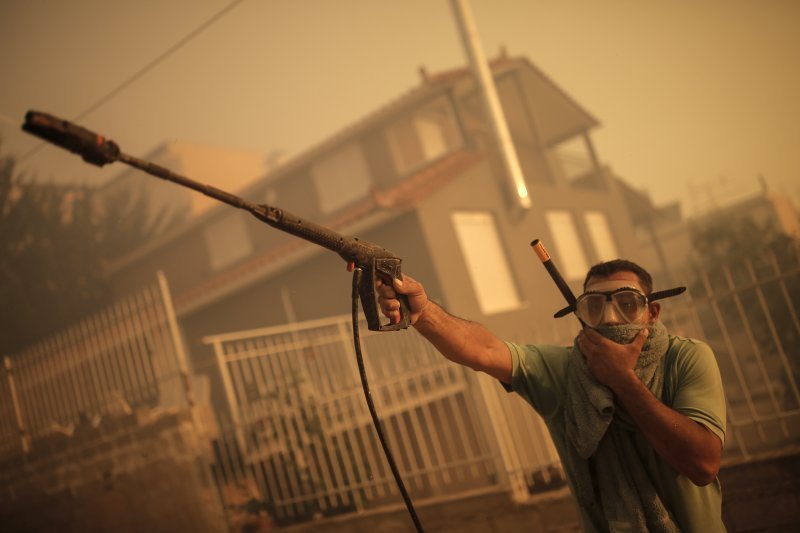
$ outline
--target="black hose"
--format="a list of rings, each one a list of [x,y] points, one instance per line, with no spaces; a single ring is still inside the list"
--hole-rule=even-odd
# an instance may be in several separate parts
[[[352,294],[352,316],[354,345],[361,382],[370,414],[384,452],[407,509],[418,532],[422,533],[424,530],[403,482],[398,468],[389,447],[372,400],[361,350],[358,326],[359,318],[358,314],[359,288],[363,271],[357,267],[353,271]]]

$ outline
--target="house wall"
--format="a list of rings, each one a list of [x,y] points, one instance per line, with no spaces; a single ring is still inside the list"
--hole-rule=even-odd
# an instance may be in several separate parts
[[[607,190],[582,189],[562,186],[533,185],[530,190],[534,208],[522,213],[509,206],[492,163],[488,161],[475,167],[445,188],[424,200],[419,207],[421,224],[431,250],[437,251],[432,259],[442,286],[443,297],[451,312],[496,328],[500,335],[529,335],[533,331],[540,331],[536,334],[552,341],[564,336],[574,325],[572,317],[554,321],[552,314],[565,305],[563,298],[529,246],[532,239],[541,238],[557,265],[565,263],[555,250],[554,239],[545,220],[545,211],[553,209],[564,209],[572,213],[584,251],[590,264],[599,261],[581,213],[589,209],[600,210],[606,215],[620,255],[640,261],[634,233],[619,196],[610,184]],[[487,211],[492,214],[522,302],[518,309],[491,315],[482,314],[454,229],[450,213],[457,211]],[[570,282],[575,295],[581,292],[581,279]]]
[[[182,317],[181,322],[188,350],[192,357],[195,370],[210,375],[212,403],[218,407],[226,404],[212,348],[202,342],[203,337],[215,334],[252,329],[351,313],[351,288],[352,278],[341,258],[331,252],[309,244],[310,255],[301,262],[225,297]],[[433,258],[436,254],[427,243],[416,211],[408,211],[358,236],[362,239],[380,244],[403,259],[402,270],[427,281],[426,287],[432,298],[443,299],[443,291],[439,278],[433,266]],[[266,227],[264,231],[277,231]]]

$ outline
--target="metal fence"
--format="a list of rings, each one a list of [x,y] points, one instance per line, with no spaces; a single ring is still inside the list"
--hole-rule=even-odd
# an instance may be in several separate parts
[[[664,304],[667,308],[664,315],[670,330],[707,341],[715,352],[725,388],[727,407],[727,434],[724,457],[725,462],[744,460],[761,453],[773,453],[800,444],[800,323],[797,316],[800,305],[800,250],[795,246],[777,253],[767,252],[734,262],[693,269],[684,273],[690,289],[686,296]]]
[[[232,414],[231,426],[221,432],[215,469],[221,486],[240,485],[251,487],[251,499],[265,503],[267,509],[279,525],[400,502],[400,496],[382,452],[365,403],[354,356],[349,316],[206,338],[214,347]],[[511,471],[518,486],[525,485],[525,474],[533,470],[545,472],[548,483],[557,458],[541,423],[529,416],[512,421],[502,420],[506,399],[497,394],[498,384],[474,381],[478,376],[445,360],[414,331],[379,334],[368,331],[362,323],[362,345],[373,398],[388,439],[411,495],[418,500],[438,497],[467,490],[499,485]],[[533,455],[514,453],[514,443],[534,436],[524,444],[527,449],[538,438],[544,445]],[[487,409],[498,411],[487,417]]]
[[[160,273],[157,283],[15,354],[5,357],[0,382],[0,457],[30,450],[31,441],[55,432],[69,433],[77,424],[109,414],[113,415],[137,407],[152,407],[156,405],[186,405],[188,371],[165,279]]]

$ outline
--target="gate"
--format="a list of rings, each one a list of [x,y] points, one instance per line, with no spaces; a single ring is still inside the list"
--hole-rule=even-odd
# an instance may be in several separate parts
[[[232,417],[220,440],[215,470],[224,495],[231,486],[247,487],[249,500],[253,506],[262,506],[280,526],[321,517],[400,504],[400,494],[383,455],[365,403],[354,356],[349,315],[322,320],[209,337],[204,341],[214,347]],[[363,323],[362,345],[373,398],[403,479],[416,502],[476,489],[507,488],[510,451],[498,445],[497,427],[508,433],[508,425],[487,426],[487,400],[499,402],[483,392],[475,374],[444,359],[415,331],[395,332],[389,335],[367,331]],[[518,433],[544,431],[531,416],[526,423],[512,429]],[[558,461],[545,445],[541,459],[546,466]]]

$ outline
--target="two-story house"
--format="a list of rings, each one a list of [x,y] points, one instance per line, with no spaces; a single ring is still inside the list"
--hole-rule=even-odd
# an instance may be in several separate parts
[[[502,166],[475,82],[467,69],[431,74],[422,70],[419,85],[296,157],[282,163],[239,191],[236,183],[214,182],[217,187],[234,191],[251,202],[270,204],[339,232],[380,244],[403,259],[402,270],[423,282],[429,295],[452,313],[485,324],[501,337],[522,341],[569,342],[578,326],[571,317],[556,321],[551,317],[565,302],[530,247],[532,239],[541,239],[576,294],[591,263],[618,257],[642,259],[622,186],[597,156],[590,134],[599,122],[525,58],[501,57],[491,63],[491,70],[533,205],[527,210],[517,204]],[[152,280],[156,271],[164,271],[195,374],[209,376],[211,403],[220,415],[233,416],[237,434],[220,438],[218,446],[245,456],[259,496],[281,524],[302,521],[316,515],[374,508],[397,499],[366,414],[352,360],[342,341],[347,334],[345,317],[351,309],[351,278],[343,261],[334,253],[272,228],[243,211],[219,203],[197,213],[110,265],[109,276],[117,294],[131,293]],[[445,361],[411,332],[376,334],[364,339],[375,398],[404,472],[410,473],[414,497],[434,497],[478,487],[510,487],[515,496],[564,483],[547,432],[528,407],[518,406],[490,380]],[[110,191],[132,182],[129,171],[108,186]],[[158,180],[158,192],[180,187]]]
[[[577,286],[591,263],[619,256],[637,258],[635,236],[617,184],[594,150],[590,133],[599,123],[527,59],[502,57],[491,63],[496,86],[533,202],[529,211],[516,206],[509,194],[473,79],[466,69],[422,76],[420,85],[281,166],[239,193],[250,201],[274,205],[343,233],[378,243],[402,257],[404,270],[424,282],[430,294],[453,312],[497,327],[501,335],[523,330],[528,323],[547,320],[563,302],[527,246],[533,238],[541,238],[569,282]],[[115,263],[109,275],[119,293],[140,287],[158,268],[167,274],[180,321],[194,353],[200,337],[213,333],[284,323],[289,319],[281,292],[289,293],[294,320],[307,320],[348,312],[349,278],[340,257],[269,227],[243,212],[218,204]]]

